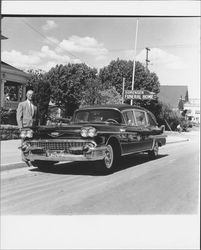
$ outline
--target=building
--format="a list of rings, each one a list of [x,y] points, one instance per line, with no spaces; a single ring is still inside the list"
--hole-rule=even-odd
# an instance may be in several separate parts
[[[200,124],[200,99],[189,99],[189,102],[185,103],[184,106],[184,110],[187,110],[187,113],[186,114],[190,121],[191,120],[193,123]]]
[[[10,109],[16,109],[18,105],[21,101],[25,100],[26,94],[26,83],[29,78],[29,74],[26,73],[2,61],[1,62],[1,108]]]
[[[159,101],[160,101],[169,105],[170,105],[171,108],[175,110],[178,110],[178,106],[181,100],[181,98],[184,103],[189,101],[188,92],[188,87],[184,85],[165,85],[161,85],[160,88],[160,92],[158,95]]]
[[[2,61],[1,62],[1,73],[0,94],[0,108],[2,108],[10,110],[16,110],[18,105],[21,101],[25,100],[26,94],[26,83],[29,78],[29,74],[26,73]],[[5,40],[9,38],[3,36],[1,33],[1,40]]]

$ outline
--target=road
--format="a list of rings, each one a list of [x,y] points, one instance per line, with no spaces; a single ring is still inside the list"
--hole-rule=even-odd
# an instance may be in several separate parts
[[[146,153],[122,158],[120,166],[120,170],[110,175],[102,175],[95,169],[87,164],[70,163],[60,164],[52,169],[48,172],[42,172],[35,168],[20,168],[1,172],[1,215],[52,215],[93,214],[194,214],[198,212],[199,182],[199,131],[188,134],[189,141],[166,145],[160,149],[160,155],[157,160],[148,161]]]

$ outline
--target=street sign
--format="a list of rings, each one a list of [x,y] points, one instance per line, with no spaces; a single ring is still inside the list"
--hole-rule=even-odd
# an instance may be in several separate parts
[[[152,92],[145,90],[125,90],[125,99],[129,99],[142,100],[153,100],[157,98],[156,94],[153,92]]]

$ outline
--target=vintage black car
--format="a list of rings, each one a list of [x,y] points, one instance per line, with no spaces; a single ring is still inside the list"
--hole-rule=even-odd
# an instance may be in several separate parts
[[[33,128],[23,129],[21,132],[23,158],[28,162],[41,169],[48,168],[54,164],[63,161],[93,161],[100,164],[101,168],[107,172],[112,172],[118,165],[121,156],[137,153],[146,152],[151,160],[157,157],[159,147],[166,144],[166,138],[163,125],[159,128],[153,114],[146,109],[136,106],[132,106],[124,104],[118,105],[90,106],[76,110],[69,124],[59,124],[55,126],[40,126]]]

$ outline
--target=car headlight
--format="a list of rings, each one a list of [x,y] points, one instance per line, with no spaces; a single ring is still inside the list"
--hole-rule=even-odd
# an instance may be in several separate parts
[[[96,134],[96,129],[93,127],[92,127],[88,129],[88,136],[90,137],[94,137]]]
[[[22,139],[26,137],[26,131],[21,131],[20,136]]]
[[[27,138],[32,138],[33,136],[33,130],[29,129],[31,130],[22,130],[20,134],[20,136],[22,139]]]
[[[88,136],[87,129],[83,128],[81,130],[81,136],[83,137],[87,137]]]
[[[28,130],[26,135],[28,138],[32,138],[33,136],[33,131],[32,130]]]
[[[94,137],[96,134],[96,129],[93,127],[83,127],[85,128],[81,128],[81,132],[80,133],[82,137]]]

